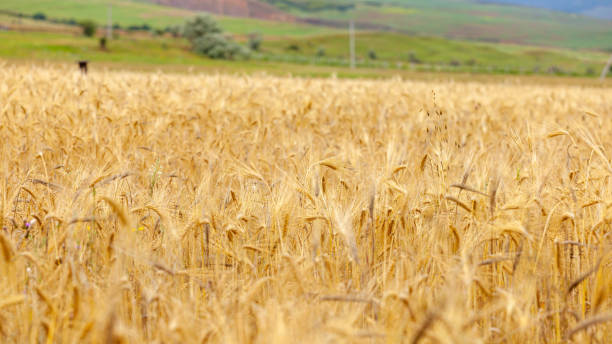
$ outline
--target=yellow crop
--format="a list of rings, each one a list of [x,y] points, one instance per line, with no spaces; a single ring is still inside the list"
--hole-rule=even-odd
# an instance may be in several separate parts
[[[0,340],[4,343],[398,343],[551,343],[568,341],[602,343],[612,338],[612,135],[612,89],[606,87],[507,83],[315,80],[293,78],[150,74],[107,72],[82,76],[71,69],[4,65],[0,70]]]

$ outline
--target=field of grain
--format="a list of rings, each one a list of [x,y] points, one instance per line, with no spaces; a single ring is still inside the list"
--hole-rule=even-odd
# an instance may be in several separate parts
[[[612,162],[611,88],[593,86],[529,85],[518,81],[501,83],[387,81],[281,78],[266,76],[183,75],[125,72],[98,72],[83,76],[67,68],[0,65],[0,338],[3,343],[489,343],[607,342],[612,336]]]

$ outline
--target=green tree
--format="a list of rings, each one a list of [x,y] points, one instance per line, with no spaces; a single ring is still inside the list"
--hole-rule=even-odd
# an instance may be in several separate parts
[[[89,20],[85,20],[80,23],[80,25],[83,31],[83,34],[88,37],[93,37],[96,32],[97,26],[97,24],[93,21]]]
[[[248,47],[253,51],[259,51],[261,46],[262,40],[261,35],[257,33],[251,33],[249,36]]]
[[[207,56],[214,59],[224,59],[249,58],[249,50],[242,46],[232,41],[225,36],[217,22],[209,16],[200,16],[186,23],[183,30],[183,35],[191,42],[193,51],[199,54]]]
[[[33,14],[33,19],[38,20],[45,20],[47,19],[45,14],[41,12],[40,12]]]
[[[196,38],[193,42],[193,50],[197,53],[207,56],[214,59],[225,59],[244,58],[248,57],[248,50],[232,41],[227,40],[223,34],[217,33],[209,34]]]
[[[374,60],[378,59],[377,58],[377,55],[375,51],[373,50],[369,50],[368,55],[369,59]]]
[[[185,24],[183,31],[183,36],[193,43],[197,39],[203,36],[214,34],[222,34],[222,30],[216,21],[211,17],[207,15],[199,16],[190,21]]]

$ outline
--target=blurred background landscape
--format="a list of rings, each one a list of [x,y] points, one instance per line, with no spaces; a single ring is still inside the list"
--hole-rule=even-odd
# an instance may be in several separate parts
[[[612,53],[612,3],[608,1],[552,1],[498,0],[494,1],[448,0],[419,1],[415,0],[166,0],[3,0],[0,4],[0,57],[12,62],[35,61],[68,62],[87,60],[103,66],[181,70],[188,68],[237,72],[261,71],[302,75],[381,76],[409,73],[505,74],[598,77]],[[212,53],[185,36],[185,24],[199,16],[206,16],[220,27],[213,40],[209,39],[206,44],[218,44]],[[354,69],[351,65],[349,24],[354,23]]]

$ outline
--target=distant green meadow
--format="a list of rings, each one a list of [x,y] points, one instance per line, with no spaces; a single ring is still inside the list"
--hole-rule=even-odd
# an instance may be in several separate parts
[[[38,13],[44,13],[48,18],[61,19],[72,19],[79,21],[86,19],[94,20],[100,25],[106,25],[108,16],[108,4],[112,4],[112,22],[123,27],[148,25],[154,28],[161,29],[172,26],[183,25],[185,21],[197,15],[206,13],[192,11],[140,2],[120,0],[89,0],[85,1],[73,0],[1,0],[0,5],[0,10],[31,15]],[[246,34],[255,32],[266,35],[279,35],[300,36],[318,34],[333,31],[325,27],[296,23],[278,22],[244,18],[217,16],[216,17],[223,29],[229,32],[237,34]]]
[[[277,64],[288,70],[318,66],[348,69],[348,36],[336,34],[301,37],[264,39],[260,51],[252,53],[252,59],[245,61],[225,61],[211,60],[192,53],[188,42],[181,38],[147,35],[121,35],[108,43],[108,50],[101,50],[97,39],[73,34],[42,32],[20,32],[6,31],[0,33],[0,57],[29,60],[73,61],[84,59],[92,61],[122,63],[132,65],[174,65],[215,66],[229,65],[240,69],[261,67],[266,70]],[[394,70],[421,71],[439,71],[485,73],[583,75],[596,75],[606,62],[606,54],[594,52],[580,53],[568,50],[457,41],[428,37],[415,37],[390,33],[359,33],[356,38],[356,49],[359,69],[387,70],[389,74]],[[239,42],[244,42],[245,37],[238,37]],[[370,58],[373,51],[377,59]]]
[[[534,45],[553,46],[576,49],[600,49],[612,51],[612,22],[578,15],[532,8],[494,4],[485,4],[477,1],[441,0],[370,0],[355,2],[355,7],[350,10],[338,10],[331,9],[313,12],[287,5],[283,8],[297,17],[312,18],[343,22],[354,18],[358,24],[400,31],[404,33],[435,35],[454,38],[498,42],[509,42]]]
[[[418,67],[422,65],[441,65],[452,66],[462,70],[535,73],[560,72],[579,74],[589,74],[600,71],[607,59],[608,54],[588,51],[578,51],[562,49],[488,43],[446,39],[437,37],[413,36],[393,33],[365,32],[356,35],[356,52],[358,59],[364,63],[377,64],[386,61],[393,67],[410,65]],[[262,48],[270,54],[296,56],[320,56],[322,61],[326,58],[344,60],[348,59],[348,34],[331,34],[327,35],[265,41]]]
[[[297,17],[323,19],[342,28],[351,17],[357,20],[357,29],[384,28],[404,33],[483,41],[527,44],[532,45],[552,46],[575,49],[596,49],[612,51],[612,22],[565,13],[511,6],[464,1],[438,0],[370,0],[356,3],[354,9],[344,11],[331,9],[311,12],[287,5],[282,8]],[[106,24],[108,3],[112,4],[113,22],[125,27],[147,25],[159,29],[183,24],[185,20],[202,13],[176,8],[156,5],[145,1],[111,0],[3,0],[0,4],[0,9],[31,15],[42,11],[49,18],[81,20],[92,19],[101,24]],[[307,36],[335,32],[339,29],[304,24],[218,16],[221,25],[226,31],[237,34],[245,34],[256,32],[266,35],[281,36]]]
[[[187,40],[143,32],[133,35],[118,30],[119,36],[108,43],[109,49],[105,51],[99,48],[97,39],[84,37],[75,33],[78,29],[43,21],[35,21],[25,18],[20,20],[29,25],[35,24],[41,32],[0,32],[0,57],[29,60],[74,61],[80,59],[130,65],[214,66],[242,70],[258,69],[298,72],[304,70],[326,73],[338,70],[349,75],[357,75],[361,73],[348,69],[348,36],[346,31],[311,25],[227,17],[217,17],[224,30],[233,34],[239,42],[246,45],[248,33],[260,33],[263,39],[260,51],[254,52],[248,61],[216,61],[207,59],[192,53]],[[397,72],[447,72],[493,74],[547,74],[585,76],[597,76],[610,55],[605,52],[510,44],[491,43],[450,39],[429,35],[358,31],[356,37],[357,64],[360,70],[379,71],[382,75]],[[0,24],[18,20],[14,15],[19,12],[30,16],[36,13],[44,13],[47,18],[80,20],[93,19],[103,26],[106,21],[109,1],[95,0],[31,0],[27,1],[3,0],[0,9],[13,14],[0,14]],[[113,22],[123,27],[148,25],[157,29],[180,25],[190,18],[201,13],[132,1],[112,0]],[[402,0],[384,0],[389,3],[383,6],[370,6],[388,14],[407,16],[423,14],[434,10],[432,2],[428,5]],[[458,12],[455,20],[462,18],[461,10],[469,9],[465,3],[458,2],[453,5]],[[508,7],[507,12],[518,11],[512,15],[522,15],[524,10]],[[496,19],[489,14],[481,14],[488,20]],[[62,33],[43,32],[52,29],[66,32]],[[448,3],[443,0],[433,0],[433,2]],[[357,5],[356,11],[366,5]],[[407,3],[413,3],[415,7],[408,7]]]

